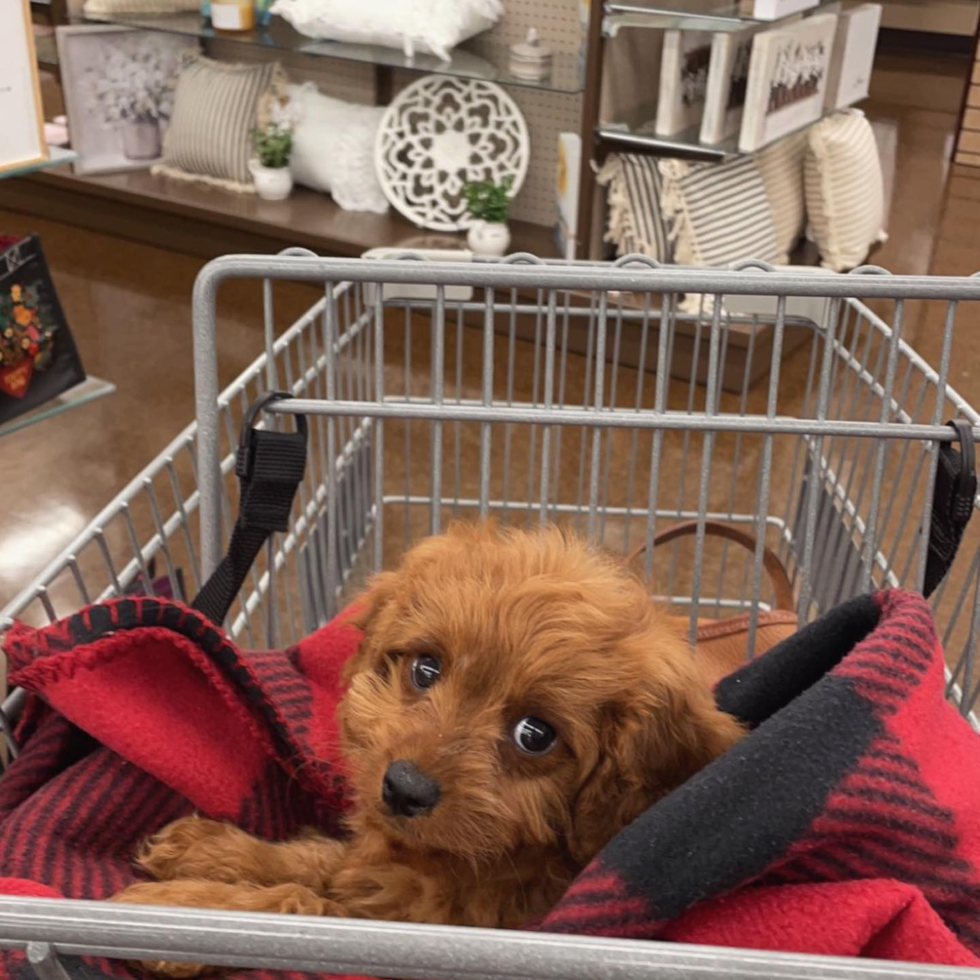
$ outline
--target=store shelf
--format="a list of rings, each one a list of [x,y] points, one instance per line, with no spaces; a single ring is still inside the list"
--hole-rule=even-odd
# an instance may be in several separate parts
[[[80,176],[66,168],[33,174],[21,181],[5,181],[0,188],[0,208],[52,219],[133,240],[209,258],[235,251],[273,252],[291,245],[305,246],[321,254],[355,257],[373,247],[464,247],[464,236],[432,232],[417,228],[392,210],[385,214],[342,211],[329,196],[298,186],[285,201],[264,201],[253,195],[234,193],[194,183],[153,176],[147,170]],[[547,258],[557,256],[551,227],[512,221],[513,251],[529,251]]]
[[[593,132],[600,159],[613,152],[644,153],[655,156],[704,162],[721,163],[745,155],[738,148],[738,137],[734,136],[720,144],[704,144],[699,141],[700,127],[695,127],[671,137],[657,136],[654,121],[647,121],[640,125],[613,123],[600,124]],[[798,127],[784,134],[780,139],[784,139],[817,124],[813,122]],[[824,117],[831,114],[837,110],[830,110]]]
[[[664,137],[656,135],[652,124],[634,129],[609,125],[597,127],[595,134],[601,153],[617,152],[642,153],[658,156],[704,162],[720,163],[738,156],[737,140],[733,138],[721,144],[715,145],[701,144],[698,140],[698,129],[690,130],[672,137]]]
[[[0,171],[0,179],[15,177],[45,169],[60,166],[76,160],[78,155],[73,151],[59,147],[51,146],[49,150],[49,158],[12,169]]]
[[[35,46],[38,63],[43,67],[50,68],[56,68],[59,63],[55,33],[51,31],[43,33],[36,29],[35,34]]]
[[[503,85],[566,93],[583,92],[584,81],[580,60],[576,54],[555,51],[553,71],[548,78],[538,83],[516,78],[509,73],[509,49],[506,45],[492,42],[484,36],[473,38],[453,50],[451,61],[447,62],[427,53],[408,58],[400,50],[375,46],[314,40],[300,34],[279,17],[273,17],[267,27],[248,32],[217,31],[196,13],[161,15],[116,15],[104,18],[86,18],[87,22],[108,23],[180,35],[200,40],[213,39],[272,50],[367,64],[389,68],[441,74],[496,82]]]
[[[713,31],[737,31],[756,24],[774,25],[781,21],[761,21],[741,12],[742,7],[738,0],[606,0],[604,7],[604,32],[611,36],[624,27]],[[838,0],[822,0],[802,13],[810,15],[823,7],[835,4]]]
[[[91,402],[114,392],[116,388],[115,384],[90,376],[86,380],[64,392],[30,412],[26,413],[0,425],[0,437],[7,435]]]

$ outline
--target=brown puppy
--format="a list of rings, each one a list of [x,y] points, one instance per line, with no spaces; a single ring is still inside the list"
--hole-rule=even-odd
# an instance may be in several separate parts
[[[160,881],[134,885],[115,898],[123,901],[515,928],[549,909],[578,872],[617,831],[740,739],[743,731],[734,719],[718,710],[689,650],[636,579],[615,562],[556,529],[529,532],[456,524],[447,534],[426,540],[406,555],[399,569],[375,577],[357,618],[365,639],[347,667],[349,686],[338,712],[355,802],[347,843],[311,836],[284,843],[263,842],[225,823],[196,818],[180,819],[148,842],[139,862]],[[174,963],[156,967],[177,975],[193,973]]]

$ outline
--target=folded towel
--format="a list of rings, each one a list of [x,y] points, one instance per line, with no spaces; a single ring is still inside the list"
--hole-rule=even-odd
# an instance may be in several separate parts
[[[980,966],[980,739],[944,699],[943,660],[926,601],[914,593],[895,591],[849,601],[718,684],[719,705],[748,722],[752,732],[742,743],[657,804],[614,839],[573,884],[559,905],[535,929]],[[130,598],[92,607],[39,631],[19,624],[6,637],[12,680],[35,693],[18,728],[25,750],[0,783],[0,876],[0,891],[63,895],[104,899],[137,877],[129,860],[139,840],[191,809],[232,820],[254,833],[280,838],[310,824],[335,833],[344,807],[344,783],[333,717],[340,689],[340,666],[358,643],[358,633],[341,617],[286,652],[243,653],[198,614],[178,604],[153,598]],[[124,967],[67,958],[71,975],[122,974]],[[0,975],[20,979],[31,975],[20,954],[3,953]]]

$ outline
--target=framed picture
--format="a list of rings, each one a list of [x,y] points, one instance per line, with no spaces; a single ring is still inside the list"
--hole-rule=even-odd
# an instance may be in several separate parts
[[[784,28],[770,29],[754,35],[744,110],[739,139],[739,150],[744,153],[753,152],[781,137],[819,120],[823,115],[830,61],[838,20],[836,13],[810,17]]]
[[[656,125],[656,134],[662,136],[672,136],[690,127],[699,125],[704,108],[708,79],[708,70],[712,52],[712,36],[710,32],[667,30],[664,35]]]
[[[3,133],[0,142],[0,173],[48,159],[48,151],[44,136],[44,122],[29,0],[7,0],[0,4],[0,118],[3,122]]]
[[[188,40],[184,37],[111,25],[58,26],[57,41],[72,149],[80,155],[74,166],[76,174],[91,174],[148,168],[161,159],[163,138],[172,113],[174,90],[184,52],[188,50]]]

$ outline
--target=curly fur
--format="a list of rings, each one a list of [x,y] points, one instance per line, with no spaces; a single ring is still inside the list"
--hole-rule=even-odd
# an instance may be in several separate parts
[[[407,552],[399,569],[375,577],[355,615],[364,640],[347,666],[348,687],[338,712],[354,799],[349,840],[343,843],[311,835],[280,844],[259,840],[229,825],[192,817],[171,825],[146,844],[139,863],[159,881],[133,885],[116,900],[516,928],[548,910],[579,871],[617,831],[736,742],[743,732],[735,720],[717,709],[709,688],[677,628],[627,570],[554,527],[533,532],[460,524]],[[430,814],[408,818],[392,814],[380,796],[385,770],[396,759],[407,759],[441,784],[442,797]],[[521,754],[510,737],[515,721],[530,713],[547,720],[559,734],[555,749],[538,758]],[[411,662],[422,652],[440,659],[443,676],[422,692],[410,682]],[[188,964],[156,964],[155,971],[187,977]]]

